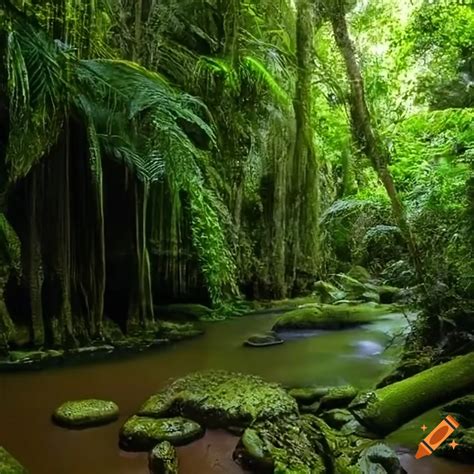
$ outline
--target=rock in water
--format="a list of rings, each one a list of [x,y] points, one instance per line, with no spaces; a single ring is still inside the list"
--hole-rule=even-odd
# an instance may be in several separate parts
[[[151,452],[149,458],[149,466],[151,474],[178,474],[178,460],[176,450],[167,440],[158,444]]]
[[[0,474],[28,474],[28,471],[15,459],[4,448],[0,447]]]
[[[282,344],[285,341],[279,337],[274,333],[270,333],[268,334],[259,334],[251,336],[244,342],[244,345],[251,347],[264,347]]]
[[[397,454],[389,447],[383,444],[377,444],[372,446],[371,446],[362,452],[358,465],[360,468],[362,473],[387,474],[403,474],[405,472],[401,466]]]
[[[174,416],[183,416],[196,421],[208,428],[246,427],[256,420],[268,419],[297,413],[297,405],[295,400],[282,388],[277,384],[266,382],[258,376],[222,371],[205,371],[191,374],[176,380],[163,390],[146,401],[139,411],[138,415],[151,417]]]
[[[300,474],[327,473],[323,457],[319,453],[321,449],[321,434],[318,427],[312,423],[314,418],[305,415],[301,417],[291,417],[275,420],[258,422],[246,429],[234,453],[234,459],[242,464],[244,468],[260,473],[296,473]]]
[[[119,415],[119,408],[114,402],[101,400],[89,399],[91,400],[67,401],[53,412],[53,419],[58,425],[69,428],[82,428],[102,425],[117,420]]]
[[[120,432],[120,444],[121,448],[131,451],[149,451],[159,443],[166,441],[176,446],[187,444],[203,436],[204,432],[203,428],[197,423],[191,420],[180,417],[159,419],[139,416],[131,416],[123,426]]]

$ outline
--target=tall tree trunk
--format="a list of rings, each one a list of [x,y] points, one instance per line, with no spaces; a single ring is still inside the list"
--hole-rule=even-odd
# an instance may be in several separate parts
[[[345,0],[333,0],[332,8],[330,8],[330,16],[334,37],[345,63],[347,75],[349,79],[351,91],[350,100],[350,108],[353,136],[356,143],[364,152],[369,159],[380,180],[385,188],[390,200],[394,217],[407,243],[411,258],[419,280],[422,281],[422,265],[416,242],[407,220],[405,210],[396,189],[394,181],[389,169],[390,155],[388,150],[381,142],[371,122],[371,117],[366,101],[363,78],[356,57],[355,47],[349,35],[345,14]]]
[[[290,173],[292,177],[292,191],[289,196],[289,205],[292,209],[290,216],[290,223],[291,235],[289,241],[290,247],[288,267],[290,284],[295,284],[297,269],[311,270],[316,267],[317,250],[315,245],[317,237],[317,226],[318,216],[311,212],[317,208],[319,199],[318,164],[314,148],[311,124],[311,68],[314,54],[313,47],[313,40],[315,28],[315,20],[312,5],[308,0],[298,0],[296,29],[297,65],[298,70],[294,108],[296,124],[296,133],[294,150]]]

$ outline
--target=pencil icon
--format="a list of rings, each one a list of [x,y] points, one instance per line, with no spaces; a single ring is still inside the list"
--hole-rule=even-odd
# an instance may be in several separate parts
[[[459,423],[450,415],[449,415],[421,441],[418,447],[415,457],[418,459],[431,455],[459,426]]]

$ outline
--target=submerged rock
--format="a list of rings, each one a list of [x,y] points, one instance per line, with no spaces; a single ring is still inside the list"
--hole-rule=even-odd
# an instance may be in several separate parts
[[[274,333],[270,333],[268,334],[259,334],[251,336],[244,342],[244,346],[255,347],[264,347],[282,344],[285,341],[279,337]]]
[[[150,452],[149,461],[149,467],[151,474],[178,474],[178,460],[176,450],[168,440],[160,443]]]
[[[166,418],[153,418],[138,416],[131,416],[122,427],[120,433],[120,444],[121,448],[132,451],[149,451],[159,443],[166,441],[176,446],[187,444],[203,436],[205,431],[199,424],[191,420],[182,417]]]
[[[346,303],[337,305],[314,305],[291,311],[279,317],[274,325],[273,329],[277,331],[288,329],[340,329],[353,327],[373,322],[377,317],[384,314],[388,314],[392,311],[392,307],[387,305],[380,305],[375,303],[357,304],[352,304]]]
[[[119,413],[119,408],[114,402],[101,400],[89,399],[91,400],[67,401],[54,411],[53,415],[53,419],[58,425],[69,428],[79,428],[103,425],[118,419]]]
[[[0,474],[28,474],[28,471],[7,451],[2,447],[0,447]]]
[[[297,405],[294,399],[282,388],[277,384],[266,382],[257,376],[221,371],[205,371],[191,374],[176,380],[163,390],[149,398],[140,409],[138,414],[142,416],[154,417],[171,416],[183,416],[197,421],[206,427],[212,428],[241,427],[248,427],[253,421],[297,413]]]

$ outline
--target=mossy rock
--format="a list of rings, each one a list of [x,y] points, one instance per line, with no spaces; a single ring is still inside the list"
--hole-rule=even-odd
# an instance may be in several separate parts
[[[322,474],[327,472],[323,456],[318,452],[320,448],[318,443],[322,435],[319,431],[317,426],[312,424],[312,419],[304,416],[300,417],[292,417],[258,422],[246,429],[234,453],[234,459],[240,463],[244,468],[260,473],[284,473],[313,474],[318,473]]]
[[[31,363],[36,362],[40,362],[48,358],[48,354],[43,351],[9,351],[9,358],[12,362]]]
[[[450,438],[450,440],[455,440],[459,445],[453,449],[448,443],[443,443],[435,452],[436,455],[447,458],[454,461],[471,464],[474,459],[474,428],[473,427],[466,429],[457,429]]]
[[[200,438],[204,435],[205,430],[196,422],[182,417],[164,418],[154,418],[138,416],[133,416],[125,422],[120,431],[120,448],[130,451],[149,451],[159,443],[166,441],[175,446],[179,446],[187,444]]]
[[[346,385],[342,386],[334,387],[330,388],[327,394],[321,398],[320,402],[321,404],[321,409],[327,409],[344,407],[348,406],[357,395],[359,391],[354,387],[350,385]]]
[[[279,317],[272,329],[278,331],[290,329],[340,329],[354,327],[372,322],[379,316],[385,314],[389,314],[392,310],[391,306],[368,303],[355,305],[348,304],[332,305],[316,305],[291,311]]]
[[[396,287],[387,285],[377,286],[376,290],[379,296],[380,303],[385,304],[391,304],[399,301],[402,294],[402,290]]]
[[[393,449],[384,444],[379,443],[371,446],[362,452],[358,465],[360,468],[362,473],[379,474],[401,474],[405,472],[401,466],[398,456]]]
[[[349,411],[345,409],[335,408],[336,409],[329,410],[324,412],[320,415],[323,420],[332,428],[339,430],[345,425],[353,421],[354,417]]]
[[[454,414],[457,421],[461,424],[463,428],[469,428],[474,427],[474,394],[471,394],[464,397],[458,399],[442,407],[442,411],[447,415],[450,414]]]
[[[316,401],[320,400],[321,398],[329,392],[330,388],[328,387],[301,387],[299,388],[292,388],[287,392],[294,398],[295,398],[299,405],[309,405]]]
[[[195,324],[190,322],[186,323],[176,323],[168,321],[162,321],[159,332],[159,336],[166,338],[171,341],[178,341],[182,340],[196,337],[203,334],[204,331],[196,326]]]
[[[56,409],[53,415],[53,419],[58,425],[69,428],[80,428],[104,425],[118,419],[119,413],[119,408],[114,402],[110,401],[90,399],[86,400],[70,401],[66,402]]]
[[[342,300],[346,297],[346,293],[338,288],[332,284],[324,281],[317,281],[314,285],[314,291],[319,297],[320,303],[331,304],[337,301]]]
[[[362,283],[367,283],[371,280],[371,276],[368,270],[365,268],[359,265],[354,265],[349,271],[347,274],[350,277]]]
[[[176,450],[172,444],[165,440],[154,447],[149,456],[149,467],[151,474],[178,474],[178,459]]]
[[[274,333],[268,334],[257,334],[249,337],[244,343],[245,346],[254,347],[265,347],[283,344],[284,340],[279,337]]]
[[[0,447],[0,474],[28,474],[28,472],[11,454],[2,447]]]
[[[257,376],[216,370],[193,373],[175,381],[159,393],[149,398],[140,409],[138,414],[142,416],[156,417],[169,416],[183,416],[197,421],[207,428],[225,428],[231,426],[246,427],[256,420],[272,418],[297,413],[297,405],[295,400],[281,387],[277,384],[267,382]]]
[[[176,321],[196,321],[208,319],[212,313],[211,309],[203,305],[197,304],[168,304],[170,305],[155,306],[156,315],[161,319]]]

